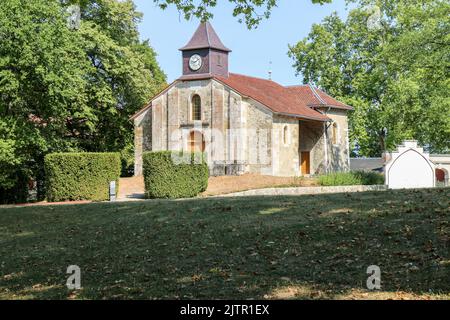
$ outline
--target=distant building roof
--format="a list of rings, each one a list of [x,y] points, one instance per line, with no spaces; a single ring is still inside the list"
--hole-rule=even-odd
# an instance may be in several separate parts
[[[180,49],[181,51],[199,49],[203,49],[210,48],[227,52],[231,52],[231,50],[224,46],[224,45],[213,28],[209,22],[202,22],[199,26],[192,37],[188,44],[181,48]]]
[[[374,171],[380,171],[382,170],[384,166],[384,162],[383,158],[350,158],[350,169],[353,170]]]

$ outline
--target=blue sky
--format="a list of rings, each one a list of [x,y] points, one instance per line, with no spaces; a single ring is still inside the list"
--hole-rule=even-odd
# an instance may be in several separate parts
[[[272,61],[273,80],[285,85],[292,85],[301,83],[301,77],[296,77],[292,60],[287,56],[288,44],[294,44],[308,35],[313,23],[318,23],[325,17],[335,11],[344,19],[347,15],[345,0],[334,0],[332,4],[322,5],[312,4],[310,0],[280,0],[279,6],[273,10],[271,18],[263,21],[257,29],[248,30],[244,24],[240,24],[237,18],[232,16],[232,6],[228,1],[220,0],[218,6],[213,10],[214,16],[211,22],[223,43],[233,51],[230,56],[230,71],[247,75],[264,78],[268,78],[269,62]],[[167,75],[169,83],[179,77],[181,73],[181,56],[178,49],[187,43],[199,24],[198,20],[185,21],[174,7],[163,11],[156,7],[152,0],[134,0],[138,10],[144,14],[143,21],[139,27],[141,38],[150,40],[152,46],[157,52],[160,65]]]

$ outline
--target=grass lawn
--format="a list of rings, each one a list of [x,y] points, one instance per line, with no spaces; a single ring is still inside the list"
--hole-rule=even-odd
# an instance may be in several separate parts
[[[450,299],[450,188],[444,189],[377,192],[312,196],[196,199],[179,201],[152,201],[128,203],[104,203],[40,207],[0,208],[0,299],[102,299],[106,298],[127,299],[276,298],[316,299],[325,298],[341,299],[392,298]],[[378,265],[381,269],[382,290],[374,292],[366,290],[366,270],[369,265]],[[70,292],[65,285],[67,277],[66,268],[73,264],[80,266],[82,290]]]

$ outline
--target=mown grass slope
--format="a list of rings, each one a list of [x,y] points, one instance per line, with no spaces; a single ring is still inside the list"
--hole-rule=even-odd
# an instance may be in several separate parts
[[[0,299],[100,299],[111,298],[115,299],[294,298],[299,299],[340,298],[450,298],[450,189],[440,189],[286,197],[218,198],[171,201],[151,201],[128,203],[101,203],[81,205],[11,208],[0,208]],[[378,265],[381,269],[382,290],[372,293],[366,289],[366,270],[369,265]],[[68,265],[78,265],[81,269],[81,291],[71,291],[65,287]]]

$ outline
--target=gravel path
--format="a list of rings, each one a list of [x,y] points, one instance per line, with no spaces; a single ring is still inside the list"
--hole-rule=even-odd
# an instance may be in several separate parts
[[[312,178],[288,177],[281,177],[267,176],[255,174],[247,174],[240,176],[232,176],[210,177],[207,190],[201,196],[211,196],[237,192],[255,189],[258,189],[274,187],[295,187],[316,186],[318,185],[316,179]]]
[[[201,194],[202,197],[219,195],[249,190],[276,187],[309,187],[318,185],[316,179],[312,178],[286,177],[265,176],[256,174],[247,174],[240,176],[233,176],[209,177],[208,190]],[[144,199],[144,183],[142,175],[137,177],[125,178],[120,178],[119,187],[118,201],[132,201],[142,199]]]
[[[120,178],[119,183],[119,190],[117,198],[118,201],[134,201],[144,199],[144,181],[142,176],[138,176],[136,177],[124,178]]]

